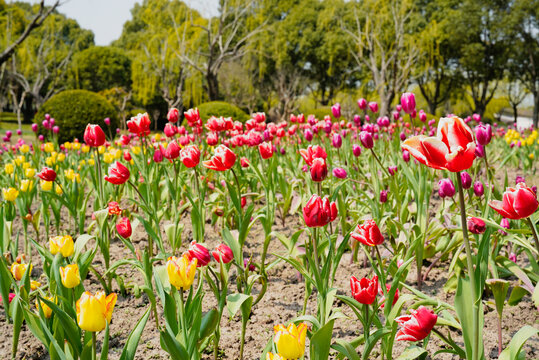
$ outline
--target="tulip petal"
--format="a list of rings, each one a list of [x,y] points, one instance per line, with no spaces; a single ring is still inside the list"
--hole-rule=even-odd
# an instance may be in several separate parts
[[[438,139],[434,137],[427,137],[422,139],[421,143],[425,157],[427,161],[426,165],[433,168],[438,169],[445,169],[447,161],[446,160],[446,155],[448,154],[448,150],[447,146],[443,142]]]
[[[454,152],[459,148],[467,148],[467,145],[471,142],[473,142],[473,133],[471,129],[465,123],[462,119],[456,116],[451,117],[441,118],[438,124],[437,138],[438,138],[448,146],[450,152]]]
[[[515,218],[514,214],[506,211],[503,206],[503,202],[498,200],[492,200],[490,201],[489,201],[488,205],[502,216],[505,218],[511,219],[515,219]]]

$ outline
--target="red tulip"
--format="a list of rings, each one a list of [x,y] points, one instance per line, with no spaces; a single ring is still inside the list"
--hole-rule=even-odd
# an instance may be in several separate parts
[[[489,206],[492,208],[505,218],[512,219],[519,219],[526,218],[533,214],[537,210],[539,203],[537,200],[535,192],[524,183],[517,183],[516,188],[508,187],[503,195],[503,201],[493,200],[489,202]]]
[[[221,260],[226,264],[230,262],[231,262],[234,257],[233,253],[231,249],[228,245],[224,244],[219,244],[213,252],[212,250],[212,255],[216,261],[220,262]]]
[[[231,130],[233,129],[234,125],[232,118],[228,117],[229,118],[220,117],[218,118],[214,116],[212,116],[207,122],[205,126],[209,131],[216,132]]]
[[[305,222],[308,227],[322,227],[326,225],[330,222],[334,221],[337,216],[337,208],[334,202],[330,203],[328,196],[327,196],[322,199],[319,195],[313,194],[303,209],[303,215]]]
[[[437,315],[432,311],[421,305],[417,310],[411,309],[410,311],[411,315],[402,315],[394,320],[402,326],[396,334],[396,341],[419,341],[427,337],[437,321]]]
[[[193,127],[202,125],[198,108],[194,108],[196,109],[190,109],[186,112],[184,112],[184,116],[190,126]]]
[[[321,158],[325,159],[327,158],[327,154],[324,149],[320,146],[316,145],[309,145],[307,149],[300,149],[300,154],[303,158],[309,167],[310,166],[311,166],[315,158]]]
[[[403,109],[405,113],[410,114],[415,110],[416,105],[415,100],[415,96],[413,93],[407,92],[402,94],[401,98],[401,102],[402,108]]]
[[[214,156],[210,160],[202,162],[204,166],[210,169],[218,171],[225,171],[230,169],[235,163],[236,159],[236,155],[229,148],[224,145],[221,145],[216,148]]]
[[[312,163],[310,170],[312,180],[316,182],[320,182],[324,180],[327,176],[328,172],[328,170],[326,162],[324,158],[315,158]]]
[[[453,117],[441,118],[438,127],[437,137],[428,137],[421,135],[410,138],[403,142],[402,147],[407,150],[421,163],[436,169],[443,169],[455,172],[465,170],[471,167],[476,156],[475,153],[476,145],[474,141],[473,132],[461,118],[454,116]]]
[[[467,226],[469,231],[474,234],[479,234],[477,235],[484,233],[486,229],[486,225],[484,221],[478,218],[474,217],[469,217],[467,221]]]
[[[168,113],[167,116],[168,121],[172,123],[176,123],[179,119],[179,110],[175,108],[171,108]]]
[[[123,154],[123,156],[124,160],[128,162],[132,160],[132,157],[129,151],[127,150],[125,150]]]
[[[129,144],[131,139],[130,138],[129,136],[125,135],[121,135],[119,140],[121,144],[125,146]]]
[[[108,176],[105,176],[104,179],[109,182],[116,185],[120,185],[125,183],[129,180],[130,172],[128,168],[124,165],[117,161],[108,167]]]
[[[351,235],[352,238],[360,242],[365,245],[370,246],[374,246],[379,245],[383,243],[384,239],[374,219],[370,219],[365,221],[364,223],[360,225],[358,224],[356,229]]]
[[[128,217],[122,217],[116,226],[116,229],[119,235],[126,239],[130,238],[132,234],[132,229],[131,224]]]
[[[358,303],[369,305],[373,303],[376,297],[378,290],[378,278],[375,274],[371,280],[365,277],[359,280],[353,275],[350,279],[350,283],[352,295],[356,301],[360,302]]]
[[[268,142],[264,142],[259,145],[258,146],[259,152],[262,158],[264,159],[268,159],[272,157],[273,155],[273,147],[272,143]]]
[[[385,299],[381,285],[382,284],[379,284],[378,293],[381,297],[380,301],[381,305],[380,307],[383,308],[385,307]],[[397,288],[395,292],[392,304],[393,305],[398,301],[399,295],[399,289]],[[391,285],[386,283],[386,291],[388,294],[391,289]]]
[[[209,146],[213,146],[217,145],[218,141],[218,137],[217,133],[213,132],[212,132],[207,135],[206,141]]]
[[[52,169],[47,167],[43,167],[41,171],[37,175],[41,180],[52,182],[50,181],[55,181],[55,180],[57,176],[56,172]]]
[[[108,203],[108,214],[111,215],[120,215],[122,212],[122,210],[117,202],[113,201],[112,201]]]
[[[127,123],[128,128],[130,132],[137,135],[141,137],[150,134],[150,126],[151,122],[147,113],[142,114],[138,114],[136,117],[132,117]]]
[[[170,160],[174,160],[180,156],[180,149],[177,143],[173,139],[167,146],[163,153],[164,157]]]
[[[211,260],[211,256],[208,250],[204,245],[200,244],[199,244],[194,240],[193,240],[190,245],[188,252],[190,259],[195,258],[197,259],[197,267],[199,267],[206,266]]]
[[[106,139],[105,133],[103,131],[99,125],[88,124],[85,130],[83,137],[86,144],[91,147],[97,147],[101,146],[105,143]]]
[[[174,137],[178,130],[176,126],[171,123],[167,123],[165,126],[164,131],[166,137],[170,138]]]
[[[250,164],[248,159],[244,157],[243,156],[240,160],[241,167],[245,168],[249,167]]]
[[[200,161],[200,152],[199,148],[195,145],[189,145],[181,150],[180,153],[180,157],[182,162],[186,167],[191,168],[192,168],[198,165]]]

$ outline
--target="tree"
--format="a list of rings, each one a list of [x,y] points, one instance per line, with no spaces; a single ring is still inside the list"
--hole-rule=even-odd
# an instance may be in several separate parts
[[[360,3],[353,2],[349,3],[351,13],[353,17],[350,21],[343,22],[343,29],[352,37],[355,48],[352,53],[358,66],[368,68],[380,99],[380,115],[387,115],[395,96],[400,92],[406,89],[413,66],[418,54],[417,48],[407,28],[413,9],[410,1],[403,1],[385,0],[381,1],[367,0]]]
[[[517,124],[518,112],[518,107],[524,100],[528,94],[527,90],[521,82],[517,80],[509,80],[504,83],[504,90],[507,96],[507,99],[512,109],[514,118],[514,123]]]
[[[71,86],[75,89],[83,89],[97,92],[116,87],[122,87],[129,90],[131,83],[131,60],[124,50],[110,46],[93,46],[78,53],[74,56],[70,72],[70,80]]]
[[[29,22],[24,29],[20,35],[0,53],[0,65],[7,61],[13,54],[17,47],[21,45],[30,34],[33,30],[41,26],[45,20],[60,4],[60,0],[56,0],[53,5],[47,8],[45,5],[45,0],[40,0],[39,8],[37,12]]]

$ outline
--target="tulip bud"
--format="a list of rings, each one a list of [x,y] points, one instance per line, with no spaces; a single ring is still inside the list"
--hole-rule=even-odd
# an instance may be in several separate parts
[[[108,126],[110,126],[111,122],[110,117],[109,119],[108,117],[104,119],[104,123]]]
[[[331,109],[333,117],[337,119],[341,117],[341,106],[338,102],[331,107]]]
[[[438,184],[439,188],[438,192],[441,198],[449,197],[453,197],[455,194],[455,189],[454,185],[450,179],[441,179]]]
[[[506,229],[509,229],[510,227],[510,223],[508,219],[506,218],[502,218],[501,223],[500,221],[500,226]],[[502,230],[498,230],[499,233],[503,235],[507,235],[507,232],[506,232]]]
[[[232,261],[234,257],[233,253],[231,249],[228,245],[224,244],[219,244],[212,253],[213,258],[218,262],[222,261],[223,263],[227,264]]]
[[[332,172],[334,177],[336,177],[342,179],[346,178],[347,177],[347,173],[345,169],[337,167],[338,168],[334,168]]]
[[[192,258],[196,258],[197,260],[197,267],[199,267],[206,266],[211,260],[211,256],[208,250],[204,245],[200,244],[199,244],[194,240],[193,240],[190,245],[188,252],[188,255]]]
[[[484,221],[478,218],[474,217],[469,217],[467,221],[467,226],[469,231],[474,234],[479,234],[477,235],[484,233],[486,229],[486,225]]]
[[[332,139],[332,143],[333,147],[337,148],[337,149],[341,147],[342,145],[342,138],[340,134],[336,133],[334,133]]]
[[[387,190],[382,190],[380,191],[380,195],[379,197],[380,203],[384,203],[387,202]]]
[[[167,114],[167,118],[170,123],[176,123],[179,119],[179,110],[175,108],[171,108],[168,112]]]
[[[357,102],[358,106],[361,110],[365,110],[367,107],[367,101],[363,98],[359,98]]]
[[[519,175],[517,176],[516,176],[515,180],[515,184],[521,183],[525,183],[526,182],[524,177],[523,177]]]
[[[355,144],[354,144],[352,148],[353,152],[353,154],[355,157],[359,157],[361,154],[361,147],[359,145]]]
[[[420,121],[424,123],[425,121],[426,123],[427,117],[426,113],[422,110],[420,110],[419,113],[419,117]]]
[[[368,106],[369,106],[370,111],[374,113],[377,113],[379,109],[378,106],[379,105],[375,102],[369,102]]]
[[[34,123],[31,125],[31,128],[33,132],[37,132],[38,130],[38,124]]]
[[[116,229],[119,235],[126,239],[130,238],[132,234],[132,228],[129,219],[126,217],[122,217],[116,226]]]
[[[372,134],[366,131],[361,131],[360,136],[360,140],[363,146],[368,149],[372,149],[374,145]]]
[[[484,189],[483,185],[480,181],[476,181],[474,184],[474,194],[479,197],[481,197],[484,193]]]
[[[480,115],[476,113],[475,112],[472,116],[473,120],[477,122],[480,122],[481,120],[481,115]]]
[[[313,137],[313,133],[310,129],[306,129],[304,132],[304,136],[305,138],[308,142],[312,141]]]
[[[315,158],[312,163],[310,170],[312,180],[316,182],[320,182],[324,180],[327,176],[328,171],[326,162],[324,158]]]
[[[478,144],[484,146],[490,143],[492,136],[492,129],[490,125],[489,124],[485,125],[481,124],[477,126],[476,125],[475,131],[476,139]]]
[[[361,118],[360,116],[356,114],[357,115],[354,115],[353,119],[354,123],[356,126],[360,126],[361,122]]]
[[[64,287],[69,288],[73,288],[79,285],[81,281],[78,265],[76,264],[71,264],[73,265],[68,265],[64,267],[60,267],[61,281]]]
[[[415,96],[412,92],[407,92],[402,94],[401,98],[401,102],[402,108],[405,113],[410,114],[415,110],[416,103],[415,102]]]
[[[240,160],[241,167],[245,168],[249,167],[250,164],[247,158],[243,157]]]
[[[475,149],[475,153],[476,157],[478,157],[483,158],[485,155],[485,151],[483,146],[479,144],[477,144]]]
[[[398,167],[396,166],[389,166],[388,169],[389,174],[392,176],[394,176],[396,173],[398,169]]]

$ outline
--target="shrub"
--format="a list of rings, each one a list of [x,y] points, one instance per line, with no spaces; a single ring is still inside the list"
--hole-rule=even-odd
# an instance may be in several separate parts
[[[17,116],[15,113],[7,112],[0,112],[0,122],[17,122]]]
[[[111,119],[111,127],[115,130],[119,125],[116,112],[113,106],[108,103],[105,98],[95,93],[84,90],[68,90],[59,93],[51,98],[40,108],[33,121],[40,125],[40,132],[43,132],[41,125],[45,115],[48,114],[55,119],[55,125],[59,126],[60,130],[58,137],[60,142],[70,141],[76,138],[82,139],[85,128],[88,123],[100,125],[104,130],[108,134],[107,127],[104,123],[104,119],[108,117]]]
[[[201,119],[205,121],[212,116],[216,116],[231,117],[235,120],[243,122],[251,118],[250,116],[236,106],[232,104],[226,102],[216,101],[204,103],[198,106],[199,110]]]
[[[329,106],[325,106],[327,107],[322,107],[314,109],[305,109],[304,111],[300,111],[299,113],[303,113],[306,119],[307,119],[309,115],[313,114],[318,120],[322,120],[324,119],[326,115],[330,115],[332,120],[334,121],[336,119],[332,116],[331,107]]]

